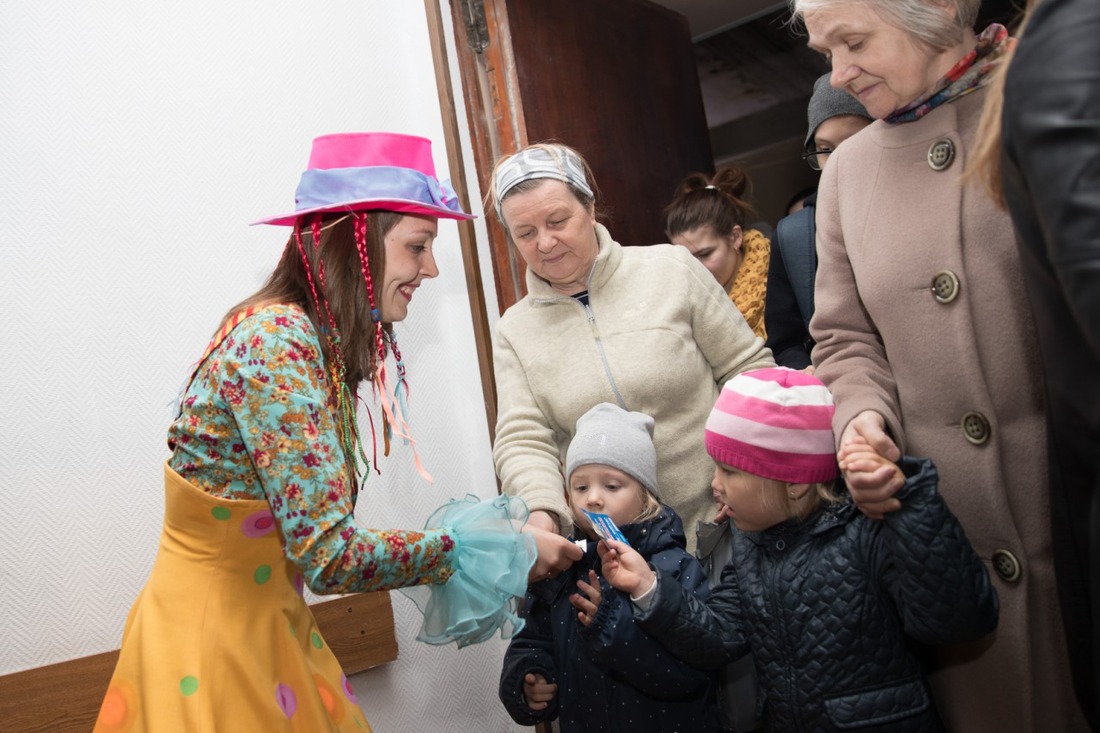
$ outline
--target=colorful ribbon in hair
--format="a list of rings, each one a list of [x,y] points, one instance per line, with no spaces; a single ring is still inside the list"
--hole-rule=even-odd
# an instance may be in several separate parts
[[[435,481],[423,466],[406,420],[407,408],[405,397],[408,391],[404,366],[394,340],[390,336],[399,377],[396,389],[390,382],[385,363],[386,335],[381,318],[374,321],[377,359],[372,379],[373,388],[382,408],[385,444],[384,454],[389,456],[390,434],[395,434],[411,447],[416,468],[421,477],[430,484]],[[355,241],[366,286],[369,305],[372,312],[379,311],[374,293],[373,280],[370,270],[367,243],[367,214],[358,212],[355,216]]]

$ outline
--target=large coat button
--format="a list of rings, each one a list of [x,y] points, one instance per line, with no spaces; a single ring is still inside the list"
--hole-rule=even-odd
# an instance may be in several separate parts
[[[981,445],[987,442],[991,433],[991,427],[987,418],[979,412],[968,412],[962,417],[961,424],[964,435],[969,442],[975,445]]]
[[[992,564],[995,571],[1002,580],[1009,583],[1014,583],[1018,581],[1022,575],[1021,565],[1016,557],[1012,552],[1002,549],[997,549],[992,556]]]
[[[942,139],[933,143],[928,152],[928,165],[935,171],[943,171],[951,165],[955,158],[955,147],[953,142],[949,139]]]
[[[953,272],[945,270],[936,274],[932,282],[932,290],[935,300],[942,304],[950,303],[958,296],[960,288],[960,283],[958,278]]]

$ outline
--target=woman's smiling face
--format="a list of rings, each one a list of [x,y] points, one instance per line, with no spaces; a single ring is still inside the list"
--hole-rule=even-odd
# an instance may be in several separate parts
[[[406,214],[385,234],[385,269],[380,299],[378,303],[383,321],[389,323],[401,321],[407,316],[408,308],[414,293],[424,279],[436,277],[438,272],[432,249],[437,232],[437,218]]]

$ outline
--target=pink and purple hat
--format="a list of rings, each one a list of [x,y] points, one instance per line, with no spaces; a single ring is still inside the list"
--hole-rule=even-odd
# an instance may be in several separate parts
[[[776,367],[745,372],[729,380],[723,387],[705,426],[706,451],[715,461],[758,476],[790,483],[816,483],[834,480],[839,476],[832,425],[835,408],[831,394],[820,380],[802,371]]]
[[[472,219],[473,215],[462,211],[456,195],[448,182],[437,180],[431,150],[431,142],[427,138],[397,133],[370,132],[366,133],[338,133],[314,138],[307,169],[302,175],[295,196],[295,211],[258,220],[252,224],[294,226],[305,214],[376,209],[453,219]]]

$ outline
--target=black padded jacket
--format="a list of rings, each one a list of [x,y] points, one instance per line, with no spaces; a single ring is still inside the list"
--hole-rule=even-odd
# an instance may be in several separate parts
[[[996,627],[999,603],[986,571],[959,524],[936,491],[937,473],[929,460],[903,459],[900,464],[908,479],[898,494],[903,507],[880,522],[863,516],[845,493],[843,503],[829,504],[805,520],[792,520],[760,533],[735,532],[733,556],[707,603],[687,595],[658,569],[658,584],[648,610],[636,612],[639,624],[680,656],[702,667],[717,667],[752,650],[758,674],[760,714],[769,730],[786,732],[856,730],[900,733],[943,730],[912,645],[978,639]]]
[[[589,541],[585,556],[560,576],[530,586],[524,604],[525,626],[510,643],[504,661],[499,690],[500,698],[514,720],[523,726],[558,719],[562,733],[590,732],[595,733],[693,733],[719,730],[714,674],[686,664],[638,628],[632,617],[633,607],[627,595],[610,587],[601,577],[603,600],[590,627],[581,626],[568,596],[578,590],[577,578],[588,579],[589,569],[601,570],[595,542]],[[705,600],[708,589],[706,575],[698,561],[685,550],[685,536],[680,518],[667,507],[663,514],[652,521],[620,527],[630,544],[664,574],[665,580],[699,601]],[[532,711],[523,697],[523,678],[529,672],[538,672],[558,685],[558,695],[544,711]]]

